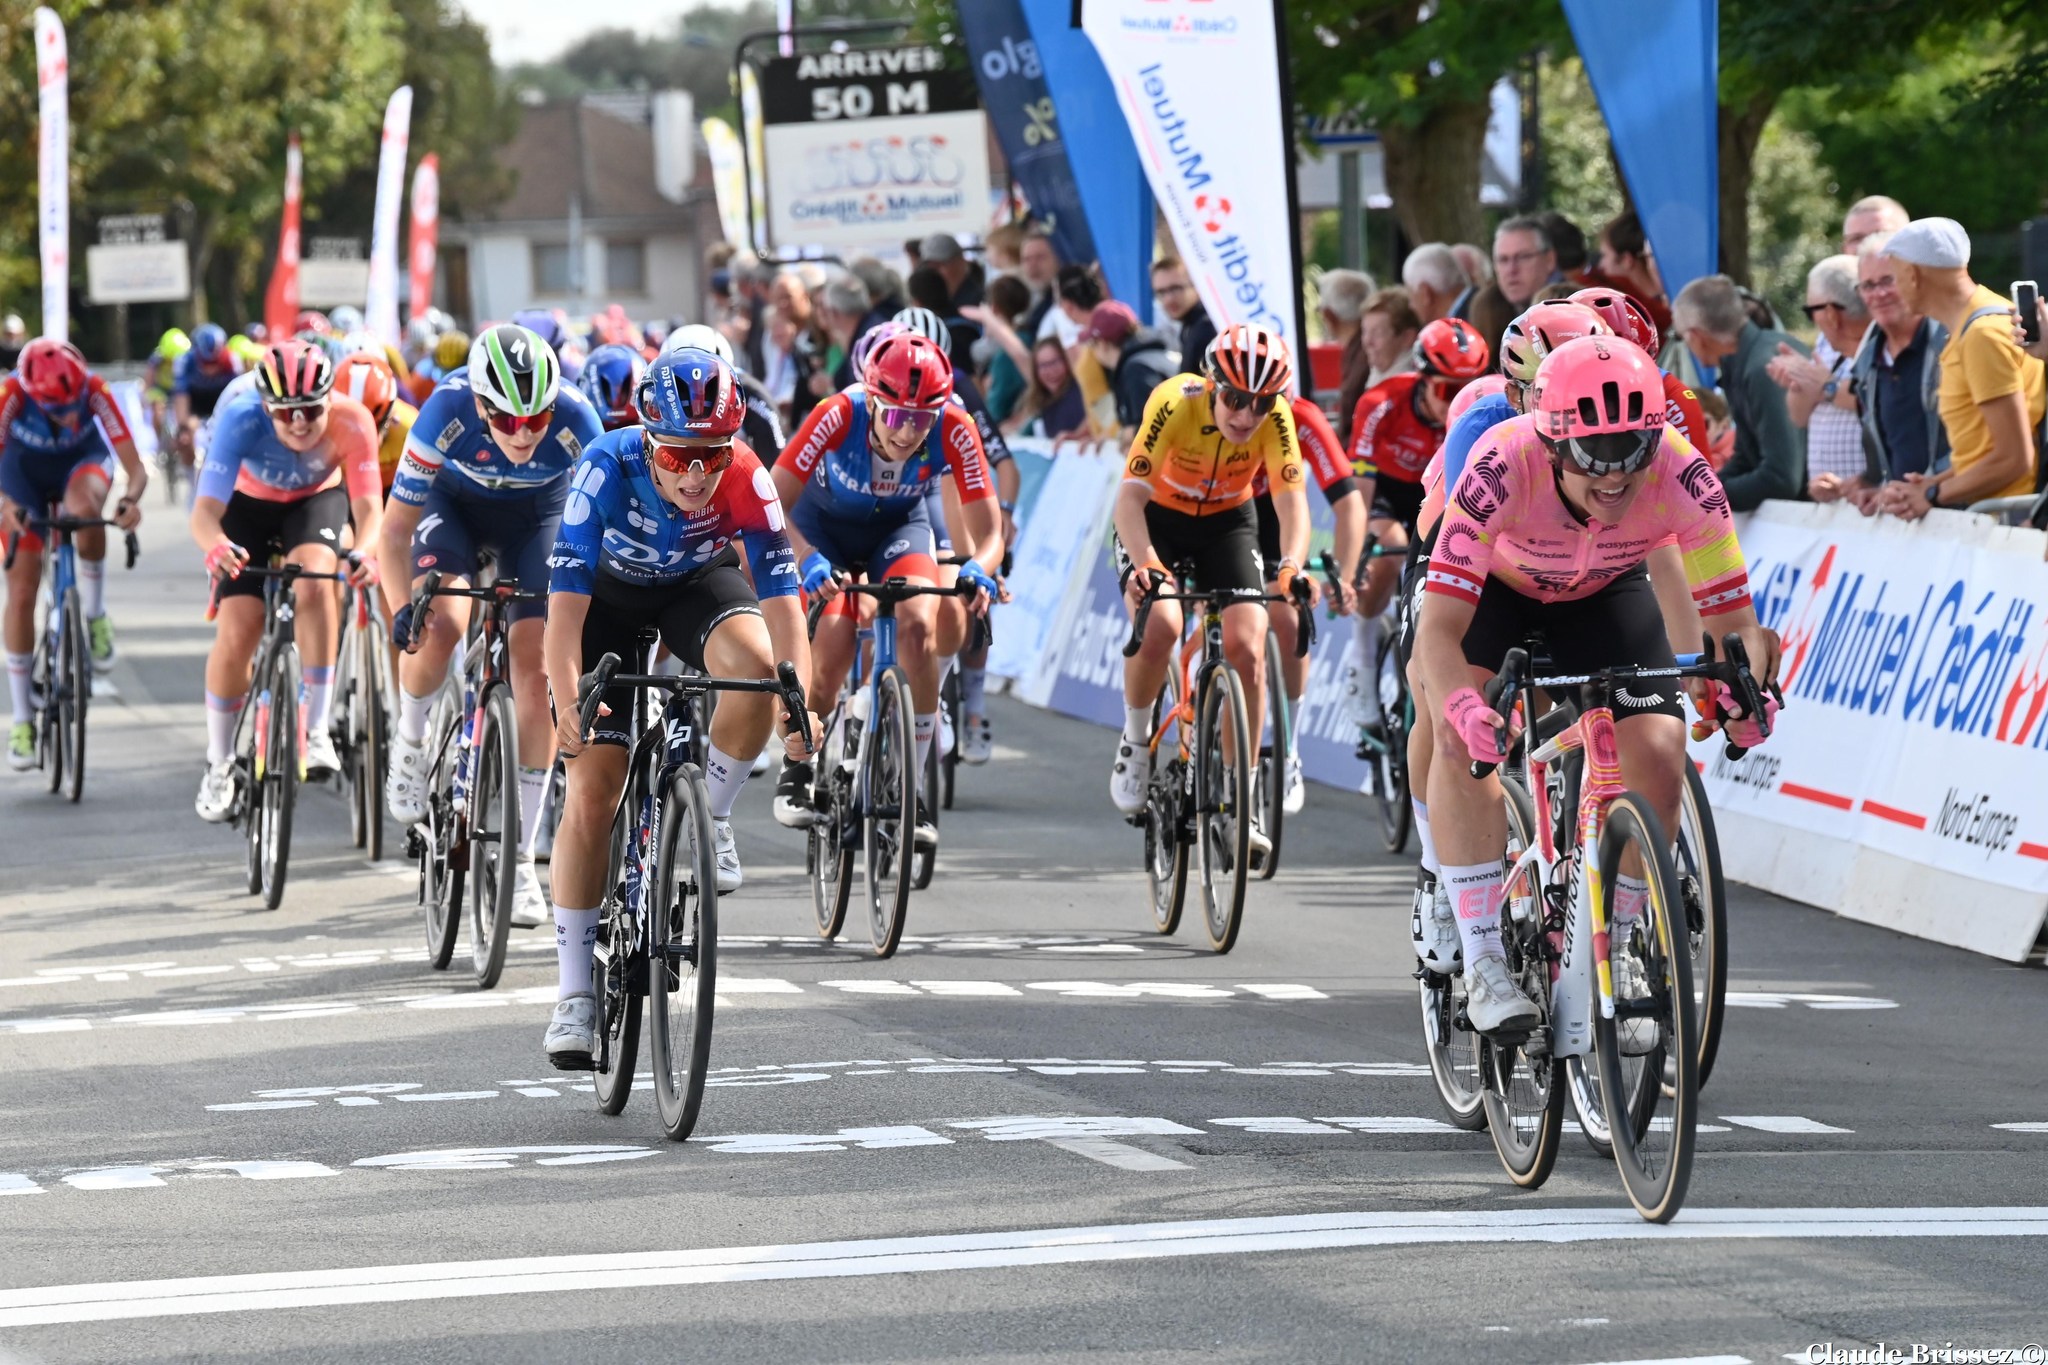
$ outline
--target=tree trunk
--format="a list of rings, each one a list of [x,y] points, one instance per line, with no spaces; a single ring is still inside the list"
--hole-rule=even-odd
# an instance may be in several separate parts
[[[1403,232],[1411,243],[1439,242],[1487,244],[1484,213],[1480,201],[1480,161],[1490,109],[1488,97],[1441,105],[1414,127],[1389,126],[1380,129],[1386,186]]]
[[[1719,180],[1719,235],[1721,267],[1730,277],[1747,286],[1751,281],[1748,207],[1753,176],[1753,155],[1778,97],[1770,92],[1751,95],[1742,103],[1720,105],[1718,123]]]
[[[193,326],[210,320],[206,282],[207,272],[212,260],[217,219],[211,211],[200,210],[193,215],[191,240],[188,245],[192,294]]]

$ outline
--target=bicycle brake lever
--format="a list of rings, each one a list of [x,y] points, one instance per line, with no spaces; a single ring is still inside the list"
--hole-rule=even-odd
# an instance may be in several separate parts
[[[785,705],[799,732],[807,750],[814,749],[814,738],[803,687],[792,662],[785,660],[777,664],[777,675]]]
[[[139,557],[139,539],[133,530],[125,531],[126,570],[132,570],[135,566]]]

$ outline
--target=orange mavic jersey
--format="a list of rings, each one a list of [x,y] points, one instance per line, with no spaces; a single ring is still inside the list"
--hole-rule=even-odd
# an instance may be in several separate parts
[[[1148,399],[1143,420],[1127,457],[1125,479],[1147,485],[1156,504],[1191,515],[1211,514],[1239,507],[1252,497],[1256,473],[1263,468],[1271,488],[1302,491],[1305,481],[1297,434],[1287,402],[1281,402],[1260,422],[1249,444],[1229,443],[1217,427],[1212,410],[1212,382],[1193,375],[1179,375],[1160,384]]]
[[[401,399],[394,400],[380,439],[379,460],[383,491],[389,497],[410,430],[418,414],[417,408]]]

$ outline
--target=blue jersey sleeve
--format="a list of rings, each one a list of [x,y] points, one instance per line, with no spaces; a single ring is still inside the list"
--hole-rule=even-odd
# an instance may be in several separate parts
[[[245,456],[254,449],[258,439],[269,434],[270,424],[259,403],[236,403],[220,411],[195,486],[195,497],[216,499],[224,503],[231,497]]]
[[[191,355],[187,354],[176,357],[173,366],[171,393],[189,395],[191,390],[191,377],[193,362]]]
[[[476,424],[474,401],[465,379],[458,377],[440,384],[421,406],[410,430],[392,487],[392,500],[414,506],[422,506],[449,452]]]
[[[1506,398],[1499,395],[1491,395],[1474,403],[1454,424],[1443,443],[1443,488],[1455,488],[1471,451],[1490,429],[1515,415]]]
[[[793,548],[789,540],[781,502],[768,469],[757,462],[749,472],[745,491],[737,491],[730,504],[748,559],[756,596],[762,598],[799,595],[800,586]]]
[[[571,472],[571,483],[550,559],[550,591],[589,595],[594,591],[606,523],[616,514],[615,504],[625,480],[612,453],[603,448],[590,451]]]

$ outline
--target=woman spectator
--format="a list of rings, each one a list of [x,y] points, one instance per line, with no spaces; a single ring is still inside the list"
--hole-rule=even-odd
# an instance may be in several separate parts
[[[1404,288],[1391,287],[1377,291],[1367,300],[1361,316],[1361,342],[1370,370],[1366,388],[1377,386],[1386,378],[1413,369],[1412,349],[1421,326]]]
[[[1084,437],[1088,434],[1088,412],[1079,384],[1075,381],[1066,352],[1054,335],[1039,339],[1032,350],[1033,376],[1023,402],[1003,426],[1005,434],[1053,438]]]
[[[1028,388],[1026,376],[1031,367],[1030,353],[1016,329],[1033,304],[1029,285],[1018,275],[1000,275],[989,280],[986,305],[964,307],[961,315],[980,325],[991,351],[984,382],[985,399],[994,418],[1001,425],[1016,411]]]

